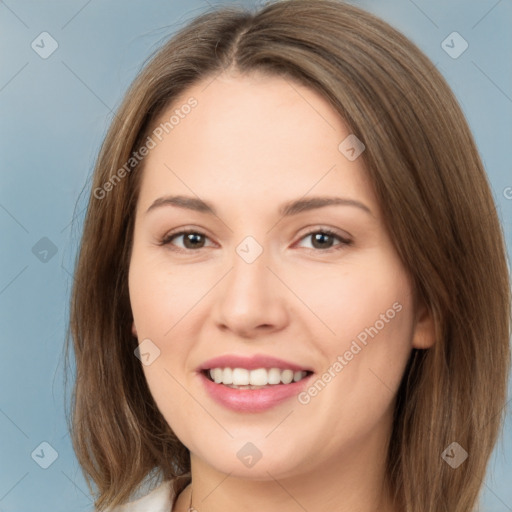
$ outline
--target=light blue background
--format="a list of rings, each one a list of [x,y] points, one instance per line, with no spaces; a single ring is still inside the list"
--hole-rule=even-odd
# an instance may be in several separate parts
[[[98,0],[49,1],[9,0],[0,3],[0,152],[1,156],[0,221],[2,240],[0,255],[0,298],[2,349],[0,372],[0,512],[90,511],[92,502],[71,447],[64,415],[62,347],[66,328],[73,262],[80,234],[85,198],[77,199],[88,180],[101,143],[116,107],[145,59],[178,28],[212,4],[205,1],[166,0],[144,1]],[[508,0],[450,0],[364,0],[352,2],[376,13],[411,38],[429,55],[453,88],[473,130],[490,179],[510,250],[511,244],[512,199],[506,199],[506,187],[512,187],[510,151],[512,140],[512,70],[509,62],[512,46],[512,3]],[[490,512],[512,511],[512,427],[510,413],[504,435],[494,454],[483,490],[483,510]],[[31,42],[43,31],[49,32],[58,43],[58,48],[46,61],[32,50]],[[440,45],[451,32],[458,31],[470,45],[458,59],[452,59]],[[30,454],[45,440],[59,453],[56,460],[46,471],[35,463]],[[33,254],[32,248],[42,237],[48,237],[59,251],[44,264]]]

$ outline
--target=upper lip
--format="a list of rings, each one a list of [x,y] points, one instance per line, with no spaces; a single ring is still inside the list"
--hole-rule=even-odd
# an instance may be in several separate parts
[[[208,360],[199,366],[198,371],[202,371],[217,368],[244,368],[249,370],[261,368],[277,368],[282,370],[289,369],[295,371],[312,371],[310,368],[291,362],[267,355],[262,355],[259,354],[250,356],[230,355],[219,356]]]

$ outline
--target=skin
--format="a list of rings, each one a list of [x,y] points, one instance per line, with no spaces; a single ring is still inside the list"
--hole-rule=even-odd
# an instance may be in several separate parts
[[[369,512],[398,511],[389,498],[384,467],[396,393],[412,348],[429,348],[433,343],[433,321],[426,308],[414,302],[412,284],[391,242],[361,157],[350,162],[337,147],[351,133],[327,101],[310,89],[275,76],[227,74],[193,85],[162,117],[164,121],[192,95],[199,104],[152,149],[145,162],[137,208],[129,276],[129,290],[134,321],[132,330],[141,342],[148,337],[160,350],[160,356],[143,368],[150,390],[163,416],[191,453],[193,505],[200,512],[325,510]],[[237,413],[214,402],[205,391],[195,369],[206,360],[223,354],[269,354],[313,369],[318,378],[347,350],[358,334],[374,324],[396,302],[403,308],[307,405],[293,398],[263,413]],[[348,205],[332,205],[282,218],[277,208],[286,201],[305,197],[334,195],[361,202],[371,211]],[[167,205],[146,212],[155,199],[171,194],[198,197],[214,204],[217,216]],[[235,248],[250,234],[264,250],[250,265],[239,256]],[[254,466],[248,469],[235,454],[249,441],[263,454]],[[190,228],[206,235],[191,245],[180,235],[167,245],[158,244],[168,233]],[[335,237],[315,246],[312,233],[321,232],[329,227],[351,242],[348,246]],[[177,497],[176,512],[188,510],[190,486]]]

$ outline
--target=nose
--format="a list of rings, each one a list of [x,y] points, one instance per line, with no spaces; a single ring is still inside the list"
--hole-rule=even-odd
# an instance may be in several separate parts
[[[217,288],[218,298],[215,302],[215,322],[222,331],[230,331],[238,337],[252,339],[278,331],[284,328],[289,322],[289,311],[286,306],[286,300],[284,287],[268,267],[269,263],[265,250],[256,260],[250,263],[246,261],[235,252],[232,261],[231,270]]]

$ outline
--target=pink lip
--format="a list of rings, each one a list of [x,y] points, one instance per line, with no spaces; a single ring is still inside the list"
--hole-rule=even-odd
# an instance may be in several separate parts
[[[250,357],[246,357],[234,355],[226,355],[211,359],[203,363],[198,369],[199,372],[209,369],[218,368],[244,368],[249,370],[261,368],[278,368],[282,370],[289,369],[296,371],[313,371],[309,368],[300,366],[291,362],[265,355],[255,355]]]
[[[304,378],[300,381],[287,384],[274,385],[259,389],[239,389],[231,388],[222,384],[217,384],[206,377],[205,370],[216,368],[244,368],[249,370],[261,368],[268,368],[289,369],[294,371],[312,371],[311,369],[297,364],[273,357],[264,355],[256,355],[249,357],[233,355],[226,355],[214,358],[205,362],[197,369],[199,377],[211,398],[219,404],[225,407],[238,412],[253,413],[262,412],[276,406],[289,399],[298,395],[306,386],[312,374]]]
[[[262,412],[272,408],[297,395],[304,389],[312,374],[304,378],[298,382],[293,382],[289,384],[281,384],[259,389],[237,389],[231,388],[222,384],[218,384],[208,379],[203,372],[198,374],[207,392],[214,401],[223,406],[237,412],[250,413]]]

